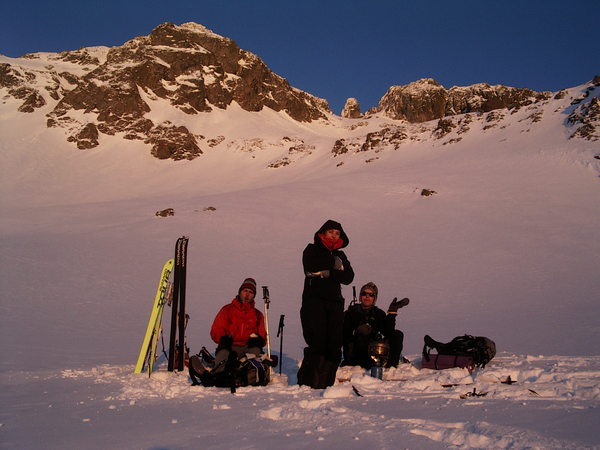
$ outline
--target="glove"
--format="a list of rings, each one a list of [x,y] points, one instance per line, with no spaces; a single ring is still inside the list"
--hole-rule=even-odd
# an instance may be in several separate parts
[[[409,298],[404,298],[401,300],[396,299],[398,298],[394,298],[389,307],[387,313],[390,314],[397,314],[398,309],[403,307],[409,304]]]
[[[356,329],[357,333],[362,335],[367,336],[371,334],[372,328],[370,324],[368,323],[366,323],[361,325]]]
[[[219,347],[222,348],[230,350],[233,343],[233,337],[230,335],[225,335],[220,338],[219,343]]]
[[[332,267],[336,270],[344,270],[343,262],[341,258],[339,256],[335,256],[334,259],[334,267]]]
[[[313,272],[306,272],[306,276],[310,278],[316,278],[314,277],[323,278],[329,278],[330,272],[329,270],[321,270],[323,271]]]
[[[252,347],[261,348],[264,346],[264,341],[262,337],[257,335],[258,336],[252,336],[248,339],[246,347],[250,348],[254,348]]]

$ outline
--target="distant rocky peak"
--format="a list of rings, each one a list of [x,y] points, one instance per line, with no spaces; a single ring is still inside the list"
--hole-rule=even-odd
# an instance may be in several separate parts
[[[348,98],[345,103],[345,105],[340,115],[345,118],[361,118],[362,116],[359,103],[356,98]]]
[[[222,49],[219,47],[227,47],[230,52],[234,54],[239,52],[240,50],[233,40],[224,37],[214,33],[201,25],[189,23],[179,26],[167,22],[158,26],[146,37],[150,44],[154,46],[161,46],[192,50],[197,49],[202,50],[203,46],[205,51],[218,54],[222,54]]]
[[[286,79],[272,72],[259,57],[238,47],[234,41],[219,35],[199,24],[191,23],[176,25],[167,22],[156,27],[149,35],[136,37],[119,46],[109,48],[101,47],[44,55],[44,61],[64,61],[59,71],[52,64],[46,66],[47,76],[31,75],[17,65],[5,64],[0,70],[0,85],[9,88],[9,95],[24,101],[19,111],[32,112],[48,104],[44,91],[51,92],[53,101],[47,114],[47,126],[64,128],[68,139],[82,149],[94,148],[101,143],[103,135],[122,135],[125,139],[142,140],[152,146],[151,153],[160,158],[193,159],[202,153],[199,139],[175,118],[157,124],[147,116],[151,109],[149,102],[165,102],[189,115],[226,108],[234,102],[247,111],[257,112],[266,108],[284,112],[297,121],[304,122],[327,118],[331,113],[327,101],[290,86]],[[51,80],[52,86],[44,85],[40,79]],[[26,58],[42,58],[29,54]]]
[[[496,109],[521,107],[541,100],[550,98],[551,92],[538,92],[528,89],[508,87],[501,85],[492,86],[486,83],[481,83],[463,87],[452,87],[449,91],[432,78],[425,78],[403,86],[392,86],[382,98],[376,110],[391,118],[415,123],[433,120],[452,115],[473,112],[488,112]]]

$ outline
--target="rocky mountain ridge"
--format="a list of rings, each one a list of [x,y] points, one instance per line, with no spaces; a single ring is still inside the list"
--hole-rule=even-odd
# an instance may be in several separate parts
[[[118,47],[94,47],[52,54],[29,54],[17,59],[3,58],[0,62],[0,94],[5,104],[8,99],[19,100],[18,112],[26,114],[40,110],[45,112],[46,126],[64,129],[68,140],[83,150],[99,146],[102,135],[118,135],[125,139],[142,141],[151,146],[151,154],[160,159],[193,159],[203,153],[201,146],[216,146],[227,140],[225,135],[209,139],[193,131],[184,123],[178,123],[177,115],[159,119],[151,115],[153,103],[162,102],[184,115],[192,117],[218,110],[226,110],[235,103],[244,110],[258,112],[265,108],[286,113],[292,119],[300,123],[320,122],[333,124],[336,120],[326,101],[292,87],[285,79],[271,71],[259,57],[238,47],[235,42],[194,23],[179,25],[163,23],[146,36],[137,37]],[[357,99],[349,98],[341,114],[342,118],[358,119],[351,128],[356,131],[375,116],[395,120],[375,131],[371,128],[359,137],[337,139],[332,149],[334,157],[351,151],[376,150],[386,146],[397,148],[402,140],[423,139],[416,135],[427,129],[434,140],[454,134],[448,143],[458,142],[473,121],[482,120],[492,123],[507,113],[543,104],[564,94],[484,84],[447,89],[429,77],[406,85],[390,87],[377,106],[362,115]],[[598,140],[599,107],[597,94],[581,98],[566,122],[574,128],[573,137]],[[291,145],[290,154],[300,154],[313,148],[297,138],[284,137],[277,145]],[[294,159],[286,156],[271,167],[280,167],[288,164]],[[597,76],[590,84],[589,94],[600,81]],[[230,142],[222,145],[240,145]]]
[[[407,143],[426,140],[437,141],[443,146],[459,143],[473,128],[483,133],[518,126],[521,134],[530,132],[549,114],[568,114],[566,119],[561,119],[570,140],[579,138],[591,141],[600,141],[600,76],[596,76],[578,97],[567,97],[568,91],[564,90],[552,95],[548,93],[529,95],[534,91],[520,90],[498,86],[478,85],[461,88],[454,88],[447,92],[477,92],[483,88],[488,93],[505,93],[505,98],[513,98],[515,102],[501,108],[494,108],[490,106],[502,101],[502,96],[479,97],[479,102],[466,107],[463,113],[455,114],[451,110],[434,120],[412,122],[404,119],[404,123],[390,122],[381,124],[378,129],[355,137],[338,139],[333,146],[332,153],[334,157],[351,153],[373,152],[374,156],[369,158],[364,162],[370,162],[378,159],[377,153],[385,149],[397,150]],[[422,111],[431,107],[433,96],[425,95],[414,95],[422,86],[433,86],[437,93],[441,92],[440,85],[429,79],[420,81],[399,90],[412,91],[414,109],[419,109],[415,105],[424,104]],[[377,111],[371,111],[363,116],[362,120],[357,122],[355,126],[366,126],[370,117],[374,117]],[[347,103],[347,107],[357,107],[353,101]],[[454,101],[454,105],[465,104]],[[473,100],[478,97],[466,97]],[[402,103],[391,103],[397,106]],[[391,89],[393,93],[399,89]]]
[[[492,86],[485,83],[481,83],[464,87],[453,87],[448,90],[431,78],[419,80],[404,86],[392,86],[382,98],[375,112],[382,112],[388,117],[413,123],[439,119],[446,116],[468,113],[485,113],[493,110],[519,108],[540,101],[546,100],[552,96],[552,92],[538,92],[528,89],[508,87],[501,85]]]
[[[290,86],[286,80],[270,71],[259,57],[238,47],[233,41],[218,35],[198,24],[188,23],[178,26],[166,22],[154,29],[149,35],[135,38],[118,47],[108,49],[104,60],[100,59],[86,49],[61,53],[51,59],[80,65],[84,73],[76,74],[65,71],[57,72],[51,64],[35,72],[6,62],[0,66],[0,87],[7,89],[7,94],[24,101],[18,111],[31,112],[47,103],[35,80],[41,78],[48,96],[57,103],[47,115],[47,126],[66,128],[69,141],[76,142],[78,148],[87,149],[97,146],[100,133],[111,135],[123,132],[126,139],[140,139],[152,145],[152,154],[159,158],[190,159],[202,153],[196,139],[186,127],[170,123],[155,123],[145,115],[151,110],[144,98],[168,100],[172,106],[189,115],[210,111],[214,108],[225,109],[234,101],[247,111],[259,111],[266,107],[276,111],[284,111],[295,120],[303,122],[326,118],[331,112],[327,102]],[[41,58],[39,54],[28,54],[25,59]],[[82,114],[87,120],[81,120]]]

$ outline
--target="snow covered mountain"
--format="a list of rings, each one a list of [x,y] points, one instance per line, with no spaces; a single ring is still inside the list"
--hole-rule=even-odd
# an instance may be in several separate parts
[[[325,101],[291,87],[256,57],[196,24],[162,24],[150,34],[114,48],[87,48],[72,52],[0,59],[0,233],[2,270],[1,336],[7,350],[0,364],[3,385],[0,436],[6,448],[198,447],[199,438],[207,448],[261,447],[300,448],[321,445],[350,448],[405,446],[409,448],[478,447],[593,447],[598,440],[598,305],[600,254],[600,208],[599,79],[552,94],[484,85],[446,89],[429,78],[389,90],[377,107],[365,113],[351,100],[342,116],[332,114]],[[298,320],[303,276],[300,257],[315,231],[328,218],[339,220],[351,238],[347,253],[355,269],[357,287],[372,279],[380,288],[379,306],[385,308],[394,296],[409,296],[412,303],[399,314],[398,327],[405,332],[405,356],[417,361],[426,333],[443,342],[463,333],[488,336],[496,342],[500,355],[480,374],[430,374],[408,366],[391,375],[403,379],[383,386],[358,373],[352,381],[366,397],[359,398],[344,384],[319,393],[295,386],[295,372],[304,345]],[[290,384],[246,391],[224,400],[222,391],[191,389],[185,377],[158,371],[151,380],[131,375],[162,265],[172,254],[176,237],[189,235],[188,307],[191,318],[187,333],[192,352],[213,345],[207,332],[218,309],[232,298],[244,277],[252,276],[271,289],[271,327],[285,314],[284,372]],[[489,396],[462,401],[457,396],[475,387]],[[507,374],[520,382],[512,388],[494,382]],[[172,207],[174,216],[160,217],[155,213]],[[457,388],[440,388],[450,380]],[[353,291],[343,288],[348,302]]]
[[[37,53],[14,59],[3,58],[0,68],[0,86],[5,92],[4,97],[17,102],[13,105],[22,113],[44,112],[46,126],[64,129],[68,142],[72,142],[80,149],[89,149],[100,145],[104,137],[118,135],[124,139],[142,141],[151,146],[153,156],[163,159],[192,159],[202,154],[207,147],[217,146],[230,136],[205,136],[204,113],[226,109],[234,103],[245,111],[260,111],[265,108],[283,112],[298,122],[332,121],[327,102],[290,86],[285,79],[271,71],[258,56],[241,49],[231,40],[216,34],[201,25],[189,23],[178,26],[165,22],[146,36],[137,37],[118,47],[83,48],[56,54]],[[515,110],[551,99],[551,93],[484,84],[446,89],[432,79],[423,79],[405,86],[392,86],[382,98],[378,106],[369,110],[366,117],[379,112],[383,117],[417,123],[468,113],[485,113],[501,109]],[[164,103],[171,107],[171,113],[157,118],[152,113]],[[353,112],[342,111],[342,117],[363,117],[356,103]],[[450,122],[444,122],[444,127],[451,127]]]
[[[246,111],[258,111],[265,107],[278,111],[284,110],[295,120],[308,121],[324,117],[329,111],[327,102],[291,87],[286,80],[270,71],[256,55],[241,49],[231,40],[218,35],[198,24],[188,23],[178,26],[166,22],[154,29],[150,35],[134,38],[118,48],[87,48],[55,54],[27,54],[24,62],[4,63],[2,87],[9,87],[9,95],[22,100],[19,111],[26,112],[49,105],[47,126],[65,128],[69,141],[74,141],[80,149],[92,148],[98,145],[99,134],[112,135],[119,133],[126,139],[140,139],[152,145],[154,155],[160,158],[190,159],[202,153],[198,145],[201,136],[195,136],[185,127],[167,120],[157,123],[146,117],[156,101],[165,100],[178,111],[188,115],[194,115],[217,108],[224,109],[234,101]]]

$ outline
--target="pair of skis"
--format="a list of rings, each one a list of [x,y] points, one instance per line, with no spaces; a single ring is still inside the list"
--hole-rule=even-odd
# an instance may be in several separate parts
[[[184,236],[177,240],[175,250],[175,257],[167,261],[163,267],[157,289],[151,314],[135,368],[133,373],[142,373],[145,367],[150,377],[157,358],[156,354],[159,335],[162,331],[162,318],[165,305],[170,304],[172,308],[169,346],[168,365],[168,371],[183,370],[187,351],[185,343],[185,331],[188,317],[185,311],[186,272],[188,238]],[[169,282],[171,273],[173,273],[173,283]]]
[[[184,370],[185,358],[187,351],[185,343],[185,329],[187,324],[186,305],[186,275],[188,238],[184,236],[177,240],[175,251],[175,262],[173,288],[172,309],[169,347],[168,366],[168,371]]]

